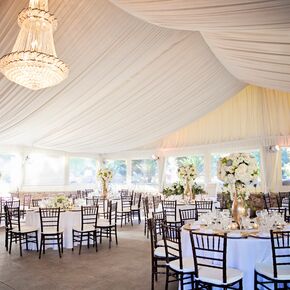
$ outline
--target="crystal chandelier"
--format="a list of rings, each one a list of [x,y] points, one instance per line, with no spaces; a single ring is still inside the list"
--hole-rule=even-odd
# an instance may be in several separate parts
[[[48,12],[48,0],[30,0],[29,7],[22,10],[18,16],[18,23],[21,29],[18,36],[11,53],[4,56],[0,59],[0,71],[10,80],[29,89],[36,90],[56,85],[62,81],[67,77],[69,70],[67,65],[57,57],[54,44],[53,33],[57,27],[57,21],[55,17]]]

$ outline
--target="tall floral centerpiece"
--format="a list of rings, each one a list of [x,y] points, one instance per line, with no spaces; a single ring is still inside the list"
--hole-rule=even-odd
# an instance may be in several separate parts
[[[181,181],[184,185],[184,196],[186,196],[193,199],[195,198],[194,194],[192,193],[192,189],[191,189],[193,181],[195,180],[197,176],[197,172],[194,164],[189,164],[187,165],[181,165],[178,169],[178,175]]]
[[[107,198],[108,192],[108,184],[112,179],[113,175],[111,170],[105,168],[98,170],[97,177],[101,180],[102,186],[102,194],[103,198]]]
[[[229,186],[228,187],[231,194],[231,198],[233,202],[232,207],[232,214],[235,221],[239,224],[241,216],[245,214],[245,202],[249,197],[250,193],[249,188],[250,185],[254,185],[257,183],[258,173],[258,168],[257,163],[255,158],[249,154],[245,153],[235,153],[222,158],[218,162],[217,171],[217,175],[219,179]]]

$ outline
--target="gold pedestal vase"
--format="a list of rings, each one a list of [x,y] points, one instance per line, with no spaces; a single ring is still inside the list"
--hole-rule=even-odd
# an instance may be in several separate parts
[[[238,225],[240,228],[241,221],[241,219],[244,215],[245,217],[246,211],[244,201],[242,199],[238,199],[237,192],[235,192],[233,201],[232,206],[232,216],[234,220]]]
[[[108,195],[107,182],[104,180],[102,180],[102,197],[106,199]]]
[[[190,182],[187,180],[186,179],[184,190],[184,197],[191,198],[193,198],[193,194],[191,189]]]

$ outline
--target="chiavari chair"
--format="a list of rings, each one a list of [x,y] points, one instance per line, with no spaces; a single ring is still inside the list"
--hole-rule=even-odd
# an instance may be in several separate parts
[[[63,230],[59,228],[60,216],[60,208],[39,208],[40,219],[41,227],[41,239],[39,255],[39,259],[41,259],[42,250],[44,255],[45,253],[45,249],[46,245],[57,245],[58,247],[59,257],[61,258],[62,257],[63,249]]]
[[[162,205],[162,210],[167,213],[166,214],[167,222],[174,222],[176,221],[177,211],[177,202],[176,200],[174,201],[163,200],[161,203]]]
[[[32,207],[39,207],[39,202],[43,201],[41,200],[43,199],[32,199],[31,204],[32,202]]]
[[[192,231],[190,231],[190,236],[192,248],[195,273],[195,282],[194,289],[212,289],[212,287],[221,287],[224,289],[243,289],[243,272],[237,269],[227,267],[227,234],[209,234]]]
[[[183,226],[186,223],[190,223],[198,220],[198,212],[196,208],[191,208],[193,209],[183,209],[185,210],[179,209],[180,221]]]
[[[109,201],[108,208],[107,218],[103,219],[98,218],[97,220],[97,224],[96,228],[97,230],[97,234],[100,238],[100,243],[102,243],[102,238],[104,237],[109,238],[109,248],[111,248],[112,236],[115,235],[116,244],[118,245],[117,228],[117,202],[115,202]]]
[[[138,192],[134,192],[134,194],[132,206],[131,210],[132,212],[132,216],[134,220],[135,214],[137,214],[138,218],[138,222],[140,225],[141,221],[141,203],[142,193]]]
[[[93,245],[97,246],[96,247],[96,251],[98,251],[97,242],[97,236],[96,232],[98,212],[98,207],[97,205],[93,205],[91,206],[81,206],[81,226],[79,227],[74,227],[72,230],[73,242],[72,251],[74,251],[74,245],[75,243],[79,243],[79,254],[81,254],[81,251],[83,242],[87,242],[88,249],[90,245],[90,241],[93,241]]]
[[[133,196],[131,195],[127,196],[125,196],[121,197],[121,208],[119,212],[118,210],[118,219],[122,220],[121,221],[121,228],[123,225],[123,220],[124,220],[126,225],[127,222],[131,222],[132,227],[133,225],[132,210],[132,206]]]
[[[149,230],[148,226],[149,212],[149,200],[148,196],[142,198],[143,209],[144,217],[145,221],[144,219],[144,235],[146,235],[148,239],[149,237]]]
[[[184,286],[188,284],[193,285],[194,281],[194,265],[193,258],[187,257],[183,258],[182,254],[181,241],[181,227],[170,224],[169,225],[163,224],[162,227],[164,245],[165,249],[166,261],[166,284],[165,289],[168,289],[169,283],[180,281],[180,289],[184,290]],[[171,276],[174,279],[170,279]],[[188,279],[185,281],[184,279]]]
[[[259,289],[259,286],[261,286],[265,289],[273,289],[269,287],[273,284],[274,289],[290,289],[290,231],[275,231],[271,230],[270,233],[271,238],[272,254],[272,264],[266,263],[260,263],[256,264],[254,273],[255,277],[254,279],[255,289]],[[262,280],[258,279],[262,277]],[[282,283],[282,288],[280,287]]]
[[[213,201],[195,201],[195,208],[197,211],[199,215],[210,212],[213,210]]]
[[[22,226],[20,222],[20,220],[21,212],[19,207],[15,208],[6,206],[5,204],[5,216],[9,237],[9,254],[11,254],[12,244],[13,242],[19,244],[20,252],[20,256],[22,256],[22,245],[25,244],[26,246],[26,250],[30,249],[29,248],[29,243],[34,243],[36,246],[38,252],[38,231],[36,228],[27,226]]]

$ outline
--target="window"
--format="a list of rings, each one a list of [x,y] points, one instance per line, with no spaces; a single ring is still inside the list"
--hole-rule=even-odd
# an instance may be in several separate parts
[[[126,184],[127,178],[127,164],[125,160],[105,160],[104,164],[106,168],[110,169],[113,173],[113,176],[112,183],[117,184]]]
[[[231,153],[212,153],[211,156],[211,182],[214,183],[218,183],[222,184],[222,183],[217,177],[217,164],[219,159],[226,156],[230,154]],[[258,183],[260,183],[261,180],[260,177],[261,159],[260,152],[259,150],[255,150],[251,151],[240,151],[249,153],[253,156],[254,156],[257,162],[258,167],[259,171]]]
[[[156,160],[149,159],[145,159],[143,160],[132,160],[132,168],[131,179],[133,184],[158,184],[158,166]]]
[[[33,153],[26,158],[25,165],[25,177],[24,181],[25,185],[33,186],[46,185],[44,186],[51,185],[65,185],[65,160],[64,156],[53,156],[37,153]]]
[[[166,184],[171,184],[178,181],[179,179],[177,171],[179,167],[179,166],[189,164],[194,164],[197,170],[198,176],[195,181],[196,183],[200,184],[205,182],[204,161],[204,156],[202,155],[192,155],[194,156],[173,157],[169,157],[167,158],[166,167],[166,175],[165,180]]]
[[[96,161],[95,159],[87,158],[71,157],[73,158],[69,158],[69,184],[95,184],[96,182]]]
[[[285,148],[281,148],[281,163],[282,169],[282,185],[290,185],[290,147],[283,147]]]
[[[19,185],[21,174],[21,161],[20,157],[12,154],[0,154],[0,169],[1,177],[0,181],[2,184],[18,186]]]

